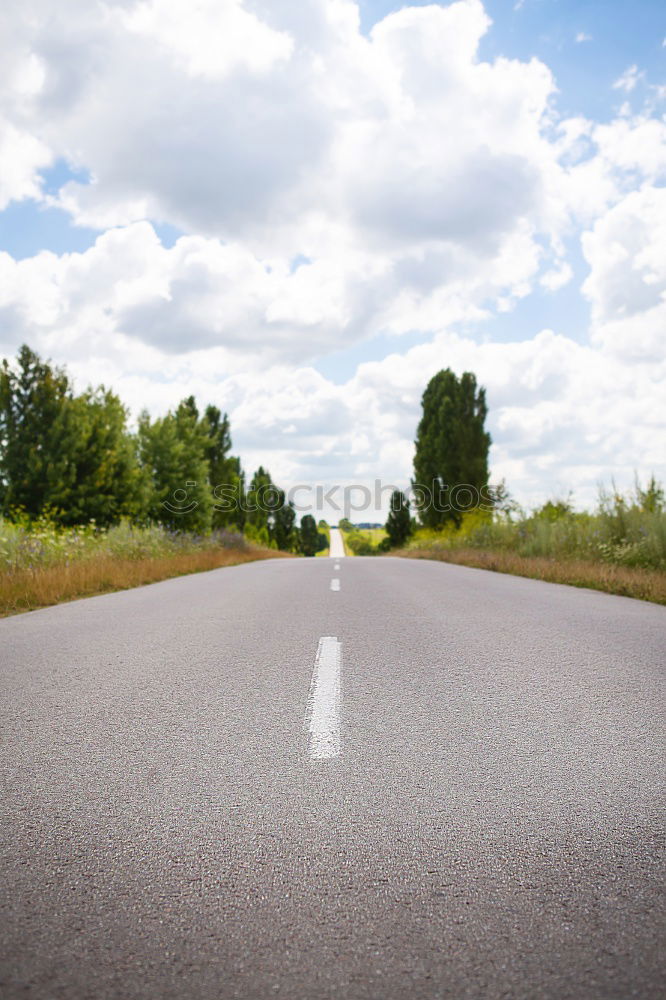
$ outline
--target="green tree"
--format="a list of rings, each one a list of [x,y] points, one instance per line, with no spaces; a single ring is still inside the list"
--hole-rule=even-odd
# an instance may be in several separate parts
[[[320,546],[319,534],[316,521],[312,515],[307,514],[302,517],[300,525],[300,545],[302,553],[308,557],[315,556]]]
[[[422,416],[417,432],[414,463],[415,485],[426,491],[420,496],[416,491],[415,500],[422,522],[426,527],[440,529],[448,522],[461,523],[461,508],[475,506],[482,489],[487,486],[490,437],[484,428],[487,411],[484,389],[478,387],[473,373],[465,372],[459,380],[449,368],[441,371],[431,379],[422,397]]]
[[[412,532],[412,522],[410,514],[410,504],[402,491],[396,489],[391,495],[390,509],[385,527],[390,547],[394,548],[403,546]]]
[[[269,472],[260,466],[254,474],[250,482],[246,498],[246,514],[245,529],[249,539],[266,546],[271,545],[270,528],[270,522],[271,506],[275,489]]]
[[[269,519],[269,536],[279,550],[286,551],[295,551],[298,547],[298,533],[295,528],[296,512],[293,503],[286,501],[284,490],[276,489],[276,503]]]
[[[242,531],[245,521],[244,500],[244,478],[239,458],[229,454],[232,445],[228,415],[223,413],[216,406],[210,405],[206,408],[203,420],[208,441],[206,455],[209,467],[209,479],[214,498],[212,521],[214,528],[236,527]]]
[[[137,459],[136,443],[127,430],[127,410],[114,393],[101,386],[73,398],[66,399],[54,424],[50,442],[52,454],[46,469],[46,505],[56,512],[59,522],[69,525],[94,521],[103,528],[116,523],[124,516],[140,520],[147,498],[147,482]]]
[[[39,358],[26,344],[18,352],[16,367],[12,368],[6,358],[0,371],[0,496],[3,514],[18,506],[31,515],[37,515],[48,506],[49,480],[47,473],[54,456],[54,430],[62,418],[62,412],[72,394],[69,380],[63,369],[53,367]]]
[[[206,533],[210,531],[212,522],[212,498],[209,481],[209,468],[206,453],[207,443],[205,430],[198,418],[198,413],[191,397],[182,402],[176,411],[152,421],[146,411],[140,415],[138,432],[140,460],[149,483],[147,509],[148,518],[173,529]]]
[[[112,524],[124,515],[136,517],[141,511],[143,496],[143,478],[137,462],[135,445],[127,430],[127,412],[116,395],[102,387],[75,396],[66,372],[45,362],[25,345],[19,350],[15,369],[5,360],[0,371],[0,502],[5,513],[14,508],[21,508],[32,517],[47,511],[63,524],[76,524],[94,520],[101,526]]]
[[[295,551],[298,547],[298,535],[295,525],[296,514],[292,503],[286,501],[285,492],[274,483],[268,471],[260,466],[253,475],[247,494],[246,533],[249,538],[257,543],[287,551]]]

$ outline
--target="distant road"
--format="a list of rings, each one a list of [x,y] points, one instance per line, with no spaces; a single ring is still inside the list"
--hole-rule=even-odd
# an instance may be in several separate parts
[[[3,722],[3,825],[0,995],[8,998],[242,1000],[434,1000],[440,998],[655,1000],[664,996],[662,867],[665,607],[435,562],[356,558],[267,561],[163,582],[141,589],[89,599],[0,621]]]
[[[341,558],[345,557],[344,543],[340,529],[336,527],[330,527],[330,558]]]

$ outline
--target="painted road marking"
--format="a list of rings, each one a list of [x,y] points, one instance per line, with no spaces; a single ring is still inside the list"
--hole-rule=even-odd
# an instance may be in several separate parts
[[[334,578],[331,580],[330,589],[333,591],[340,591],[340,581],[338,578]]]
[[[336,563],[334,567],[334,571],[339,571],[340,567],[339,564]]]
[[[341,644],[336,637],[322,637],[319,641],[308,702],[306,722],[309,733],[309,741],[308,752],[311,759],[316,760],[332,759],[341,755],[340,717],[341,697]]]

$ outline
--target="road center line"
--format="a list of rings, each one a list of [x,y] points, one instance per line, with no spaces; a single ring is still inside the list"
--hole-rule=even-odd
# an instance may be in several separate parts
[[[340,567],[339,564],[335,564],[334,569],[334,571],[339,571]]]
[[[340,581],[338,578],[334,578],[331,580],[330,589],[333,591],[340,591]]]
[[[340,717],[341,693],[341,644],[336,637],[323,637],[319,641],[308,702],[306,721],[309,737],[308,753],[311,759],[316,760],[332,759],[341,755]]]

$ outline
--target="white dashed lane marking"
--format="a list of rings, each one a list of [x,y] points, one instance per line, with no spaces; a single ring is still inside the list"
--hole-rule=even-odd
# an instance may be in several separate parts
[[[336,637],[322,637],[319,641],[315,662],[306,717],[306,725],[309,733],[308,752],[312,760],[326,760],[341,756],[340,718],[341,700],[341,646]]]

